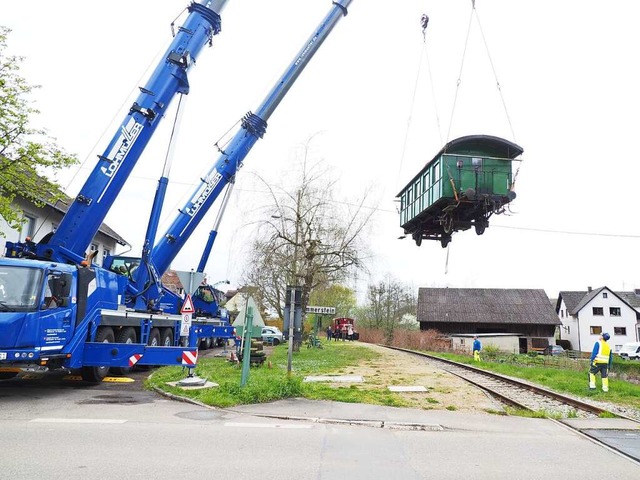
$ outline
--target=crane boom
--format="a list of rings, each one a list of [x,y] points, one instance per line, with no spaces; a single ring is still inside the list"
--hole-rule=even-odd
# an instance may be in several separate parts
[[[91,173],[53,235],[36,246],[36,256],[42,259],[78,264],[83,260],[87,249],[160,122],[173,98],[179,93],[186,94],[189,90],[187,73],[204,46],[221,30],[220,13],[228,0],[199,0],[188,7],[188,17],[177,33],[168,49],[146,84],[140,88],[140,93]]]
[[[232,181],[238,169],[253,146],[265,134],[268,120],[300,74],[340,19],[348,13],[347,8],[353,0],[334,1],[329,12],[302,47],[255,113],[249,112],[241,119],[241,127],[219,157],[185,205],[179,212],[173,223],[153,248],[151,257],[160,275],[165,272],[213,203],[227,184]]]

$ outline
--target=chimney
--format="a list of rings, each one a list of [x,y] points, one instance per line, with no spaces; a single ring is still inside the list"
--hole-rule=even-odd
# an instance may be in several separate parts
[[[592,287],[590,286],[587,287],[587,291],[589,294],[592,290]]]
[[[640,289],[635,289],[634,291],[636,295],[640,295]]]

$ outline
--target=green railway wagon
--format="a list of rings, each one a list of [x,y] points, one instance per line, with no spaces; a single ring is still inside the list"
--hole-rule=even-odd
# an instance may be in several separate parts
[[[485,135],[472,135],[458,138],[447,143],[439,153],[421,169],[419,173],[405,186],[397,196],[400,200],[400,225],[404,230],[405,235],[410,235],[419,247],[424,239],[441,241],[442,247],[446,247],[451,240],[452,233],[474,227],[477,234],[482,235],[488,225],[491,215],[503,213],[507,204],[514,199],[512,165],[523,152],[522,148],[514,143],[498,137]]]

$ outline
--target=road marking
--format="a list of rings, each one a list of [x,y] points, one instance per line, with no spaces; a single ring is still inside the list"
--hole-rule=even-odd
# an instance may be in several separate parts
[[[105,377],[102,381],[105,383],[131,383],[136,381],[132,378],[126,377]],[[63,380],[68,381],[83,381],[82,376],[74,376],[70,375],[64,377]]]
[[[223,425],[226,427],[243,428],[269,428],[292,429],[309,429],[313,427],[313,425],[299,424],[290,424],[258,423],[247,423],[231,422],[227,422]]]
[[[109,419],[102,419],[62,418],[38,418],[30,420],[30,423],[61,423],[84,424],[122,424],[127,422],[127,420]]]

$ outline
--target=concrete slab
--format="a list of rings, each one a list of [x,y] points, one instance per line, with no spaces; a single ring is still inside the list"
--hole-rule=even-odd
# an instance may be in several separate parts
[[[600,441],[613,448],[630,456],[639,461],[640,461],[640,429],[633,430],[588,429],[580,430],[585,434]]]
[[[184,390],[195,390],[209,388],[214,388],[219,386],[220,385],[214,382],[207,381],[202,385],[198,385],[186,386],[180,385],[178,381],[175,382],[167,382],[167,384],[176,387],[180,388]]]
[[[327,375],[323,376],[308,376],[303,379],[304,382],[324,382],[347,383],[362,383],[366,380],[361,376],[355,375]]]
[[[426,387],[422,386],[388,386],[388,390],[394,392],[426,392],[428,391]]]
[[[634,422],[629,420],[618,418],[583,418],[577,419],[563,419],[562,422],[574,428],[581,430],[589,429],[608,430],[640,430],[640,424]]]

